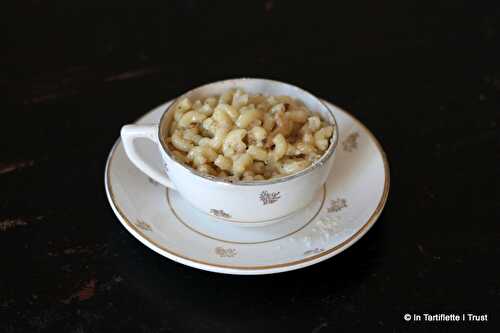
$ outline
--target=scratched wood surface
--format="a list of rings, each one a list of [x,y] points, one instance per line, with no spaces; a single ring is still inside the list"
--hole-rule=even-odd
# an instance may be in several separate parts
[[[410,329],[498,330],[500,321],[499,214],[499,96],[500,92],[499,39],[500,6],[492,2],[439,1],[430,3],[395,1],[365,1],[360,3],[267,1],[235,2],[188,1],[142,3],[77,1],[71,6],[61,1],[19,1],[4,5],[0,14],[3,35],[0,57],[0,229],[0,332],[267,332],[406,331]],[[353,113],[373,131],[386,150],[391,167],[392,186],[386,209],[373,229],[353,247],[333,259],[302,270],[273,276],[237,277],[212,274],[176,264],[156,254],[135,240],[117,221],[105,198],[103,176],[106,157],[123,124],[133,121],[147,111],[197,85],[221,79],[242,76],[273,78],[299,85]],[[404,313],[487,313],[491,317],[488,323],[432,324],[406,323]]]

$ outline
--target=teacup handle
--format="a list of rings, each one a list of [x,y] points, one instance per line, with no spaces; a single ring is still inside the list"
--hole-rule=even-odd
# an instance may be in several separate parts
[[[168,177],[154,168],[141,158],[137,151],[134,141],[138,138],[146,138],[158,145],[158,125],[124,125],[121,130],[121,137],[123,141],[123,145],[126,153],[131,162],[139,169],[148,176],[159,183],[168,188],[175,189],[175,187]]]

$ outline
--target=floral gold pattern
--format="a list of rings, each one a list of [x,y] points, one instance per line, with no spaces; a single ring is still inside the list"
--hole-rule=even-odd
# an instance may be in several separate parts
[[[319,253],[323,252],[325,250],[322,248],[313,248],[315,249],[308,250],[304,252],[305,257],[306,256]]]
[[[233,257],[237,255],[237,251],[233,248],[229,248],[217,247],[215,248],[215,252],[219,257],[224,258],[229,257],[229,258]]]
[[[226,218],[230,218],[232,216],[224,211],[225,210],[210,209],[210,214],[211,214],[218,217]]]
[[[269,193],[269,192],[265,190],[260,193],[259,198],[262,201],[263,205],[272,204],[279,200],[280,198],[280,192],[275,192]]]
[[[148,224],[143,221],[138,219],[134,224],[139,228],[145,231],[153,231],[152,227]]]
[[[355,132],[354,132],[347,136],[347,138],[343,141],[342,146],[343,144],[343,150],[347,152],[351,152],[357,149],[358,145],[358,143],[359,133]]]
[[[327,210],[330,213],[337,212],[343,209],[344,208],[348,207],[347,202],[347,200],[343,198],[337,198],[339,199],[331,200],[330,205]]]

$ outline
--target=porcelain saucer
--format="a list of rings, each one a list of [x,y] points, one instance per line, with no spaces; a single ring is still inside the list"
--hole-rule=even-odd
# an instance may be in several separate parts
[[[288,271],[312,265],[332,257],[351,246],[371,228],[381,213],[386,201],[389,189],[389,169],[386,157],[378,141],[365,126],[348,113],[325,101],[333,111],[339,126],[340,139],[336,158],[330,175],[326,183],[309,206],[277,223],[265,226],[246,228],[199,212],[174,191],[168,190],[145,175],[130,163],[119,138],[114,145],[107,160],[105,175],[105,188],[111,207],[122,224],[132,235],[152,250],[174,261],[196,268],[220,273],[256,275]],[[148,160],[160,170],[161,162],[157,148],[152,142],[140,141],[136,144],[143,157]],[[137,124],[156,124],[169,102],[152,110],[138,120]]]

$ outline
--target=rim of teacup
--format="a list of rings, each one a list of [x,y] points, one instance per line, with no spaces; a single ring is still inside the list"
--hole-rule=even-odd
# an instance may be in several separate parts
[[[242,78],[237,78],[221,80],[201,85],[190,90],[176,98],[167,106],[162,115],[158,124],[158,138],[163,150],[175,164],[176,163],[193,175],[200,177],[212,182],[228,185],[241,186],[250,186],[265,185],[281,183],[306,175],[324,164],[333,154],[337,147],[339,136],[339,131],[336,119],[331,109],[318,97],[306,90],[291,84],[271,79],[253,78],[244,77]],[[211,85],[218,84],[230,81],[246,81],[253,80],[266,81],[275,84],[285,85],[309,95],[315,99],[330,115],[332,119],[332,125],[334,128],[334,140],[330,145],[326,152],[316,161],[306,168],[297,173],[281,177],[262,180],[256,180],[246,181],[242,180],[238,181],[217,177],[203,173],[190,167],[179,161],[173,155],[165,142],[161,134],[162,125],[166,115],[170,112],[173,106],[180,100],[194,91]]]

